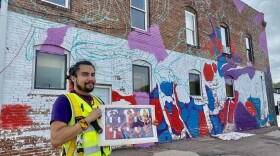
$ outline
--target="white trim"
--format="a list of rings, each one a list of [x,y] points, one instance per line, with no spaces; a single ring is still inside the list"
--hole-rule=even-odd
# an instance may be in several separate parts
[[[226,88],[226,79],[233,81],[232,82],[232,87],[233,85],[232,89],[233,95],[232,97],[227,95],[227,91],[226,93],[226,97],[229,98],[234,98],[235,96],[235,87],[234,83],[235,85],[234,80],[233,78],[226,78],[224,79],[225,81],[225,90]]]
[[[245,44],[247,56],[247,61],[251,63],[255,62],[254,61],[253,51],[252,44],[252,38],[250,36],[246,36],[245,40]],[[251,58],[252,56],[252,61],[250,61],[250,56],[248,55],[250,55],[248,50],[250,50],[252,55]],[[247,49],[247,38],[248,40],[248,46],[249,46]]]
[[[143,29],[136,27],[132,26],[132,17],[131,8],[135,9],[144,13],[145,15],[145,20],[144,27],[145,27],[144,31],[146,31],[148,26],[148,18],[147,20],[148,16],[147,18],[148,15],[147,14],[148,10],[147,12],[148,5],[147,7],[148,3],[147,5],[147,0],[142,0],[144,1],[144,5],[145,9],[144,7],[145,10],[143,10],[139,8],[132,6],[132,2],[131,1],[133,0],[130,0],[130,16],[131,20],[130,18],[131,25],[131,29],[132,28],[143,30]]]
[[[153,88],[152,87],[152,68],[151,64],[146,61],[142,60],[136,60],[132,62],[132,70],[133,68],[133,65],[137,65],[145,67],[148,67],[149,71],[149,79],[148,77],[150,86],[149,88],[149,92],[151,92]],[[133,70],[132,71],[132,92],[133,90],[133,82],[134,84],[133,75]]]
[[[41,1],[55,5],[66,8],[69,8],[69,1],[71,0],[65,0],[65,6],[52,2],[48,0],[41,0]]]
[[[195,74],[199,75],[200,87],[199,85],[200,89],[200,95],[191,95],[190,90],[190,85],[189,88],[189,95],[193,97],[194,98],[202,98],[202,81],[201,72],[195,69],[191,69],[191,71],[190,69],[188,73],[189,83],[190,83],[189,73],[190,74]]]
[[[186,31],[187,29],[192,31],[193,33],[193,42],[194,44],[192,45],[197,46],[197,33],[196,22],[196,18],[195,14],[194,14],[190,12],[185,10],[185,21]],[[187,28],[187,14],[191,15],[193,18],[194,19],[190,19],[193,21],[193,28],[195,29],[192,30]],[[186,33],[186,44],[188,42],[187,39],[187,30]]]
[[[108,84],[97,84],[99,83],[95,84],[95,88],[107,89],[108,89],[109,97],[108,96],[109,102],[109,103],[104,103],[107,104],[111,105],[112,103],[112,85]],[[95,93],[94,92],[95,89],[94,89],[92,93],[100,98],[101,98],[102,101],[103,100],[105,102],[104,99],[97,94]]]
[[[36,59],[34,58],[38,57],[36,55],[37,51],[39,51],[41,47],[41,45],[39,45],[34,47],[34,55],[32,71],[32,90],[34,90],[35,92],[35,90],[40,92],[40,93],[45,91],[46,92],[50,92],[58,90],[56,91],[60,92],[58,91],[64,91],[62,92],[68,91],[69,87],[69,85],[70,85],[68,80],[64,80],[66,81],[65,89],[37,89],[35,87],[35,81],[36,77],[35,79],[36,66],[35,68],[36,64]],[[66,54],[66,74],[68,74],[68,70],[70,66],[70,59],[69,52],[66,50],[64,50],[64,54]]]

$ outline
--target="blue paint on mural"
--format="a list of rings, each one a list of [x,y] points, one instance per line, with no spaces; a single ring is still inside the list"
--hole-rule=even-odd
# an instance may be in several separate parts
[[[167,142],[172,141],[172,137],[168,129],[168,125],[167,125],[165,120],[164,117],[161,123],[158,127],[157,129],[158,135],[158,141],[161,142]]]
[[[214,103],[215,101],[212,90],[206,85],[205,86],[205,87],[208,99],[208,108],[212,111],[214,111],[215,108]]]
[[[174,83],[165,81],[161,83],[160,86],[162,92],[167,96],[172,96],[173,92],[173,84]]]
[[[203,110],[203,105],[196,105],[193,98],[190,98],[190,102],[187,104],[184,103],[179,101],[179,106],[181,109],[181,117],[183,121],[187,127],[193,138],[199,136],[199,111]]]
[[[256,118],[258,123],[258,127],[264,126],[269,120],[271,121],[275,120],[274,119],[273,115],[269,115],[267,116],[263,119],[261,119],[261,102],[260,98],[255,98],[251,97],[247,99],[251,102],[252,102],[257,112]]]
[[[223,124],[221,123],[219,118],[218,115],[209,115],[210,117],[211,122],[213,126],[212,131],[211,129],[211,133],[212,135],[221,134],[223,131]]]
[[[213,126],[212,131],[211,129],[211,134],[217,135],[215,134],[221,134],[223,130],[223,125],[218,117],[218,115],[209,115],[211,122]],[[208,103],[208,107],[210,111],[214,111],[215,107],[214,102],[215,104],[215,100],[213,95],[213,91],[206,85],[205,84],[206,93],[207,91]]]
[[[165,106],[164,106],[168,111],[169,114],[172,115],[172,102],[169,102],[165,101]]]
[[[217,64],[219,76],[222,77],[224,76],[222,69],[223,65],[227,63],[226,58],[226,57],[222,55],[218,57],[218,63]]]

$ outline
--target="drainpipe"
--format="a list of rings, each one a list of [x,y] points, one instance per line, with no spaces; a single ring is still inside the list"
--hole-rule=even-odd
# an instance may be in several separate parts
[[[0,109],[2,108],[3,96],[3,87],[4,75],[4,71],[1,71],[4,69],[5,65],[5,61],[6,45],[6,40],[7,22],[7,18],[8,4],[8,0],[1,0],[1,8],[0,25],[0,34],[3,34],[1,35],[0,36]]]

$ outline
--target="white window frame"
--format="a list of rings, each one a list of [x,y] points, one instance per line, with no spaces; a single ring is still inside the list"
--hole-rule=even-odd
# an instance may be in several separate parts
[[[95,88],[92,92],[92,93],[100,98],[101,98],[101,101],[102,99],[104,103],[106,101],[102,98],[102,93],[96,91],[96,89],[100,88],[101,89],[106,89],[108,92],[108,97],[105,98],[108,98],[109,103],[105,103],[107,105],[111,105],[112,103],[112,85],[106,84],[96,84],[94,88]]]
[[[231,54],[230,47],[230,43],[229,28],[227,26],[221,25],[220,27],[221,41],[222,45],[222,49],[223,53]],[[223,28],[225,31],[226,32],[223,32]]]
[[[62,7],[67,8],[69,8],[69,1],[71,0],[65,0],[65,6],[52,2],[49,0],[41,0],[43,1],[47,3],[48,3]]]
[[[235,87],[234,83],[235,85],[234,80],[233,78],[225,78],[225,90],[226,88],[226,80],[231,80],[232,82],[232,88],[233,96],[228,96],[227,91],[226,89],[226,97],[229,98],[234,98],[235,96]]]
[[[133,69],[133,65],[147,67],[149,70],[149,75],[148,77],[149,81],[148,79],[149,85],[149,89],[148,93],[150,93],[152,89],[152,78],[151,80],[152,76],[152,71],[151,71],[152,69],[151,64],[145,61],[141,60],[137,60],[136,62],[135,60],[132,64],[132,90],[134,93],[134,78],[133,80],[134,76],[133,76],[134,74]]]
[[[68,91],[69,87],[69,85],[70,85],[68,80],[64,80],[66,81],[65,88],[66,89],[58,89],[44,88],[46,89],[42,88],[35,88],[35,84],[36,76],[35,71],[36,73],[36,58],[35,60],[34,58],[33,65],[33,73],[32,71],[33,76],[31,77],[33,77],[32,84],[32,89],[40,92],[43,91],[41,92],[50,91],[57,91],[57,92],[64,91],[62,92]],[[66,73],[64,74],[68,74],[68,70],[70,67],[70,63],[69,63],[70,61],[69,52],[65,50],[64,51],[64,55],[66,55]],[[35,50],[34,53],[35,58],[37,57],[37,51],[40,51],[41,46],[37,46],[33,49]],[[56,92],[55,92],[54,92],[55,95]],[[55,55],[54,53],[53,55]]]
[[[255,62],[254,61],[254,58],[252,44],[252,38],[250,36],[246,36],[245,40],[246,50],[247,56],[247,60],[251,63]],[[250,60],[250,55],[253,55],[251,56],[252,60]]]
[[[131,28],[143,30],[143,29],[136,27],[132,26],[132,13],[131,9],[132,11],[131,7],[132,8],[144,13],[145,15],[144,16],[145,20],[143,21],[145,21],[144,26],[145,27],[144,31],[148,30],[147,29],[148,22],[147,15],[148,17],[147,12],[147,7],[148,9],[147,4],[148,6],[147,1],[148,0],[143,0],[144,2],[144,4],[145,10],[143,10],[139,8],[133,6],[132,4],[132,0],[130,0],[130,12],[131,22],[130,20],[131,24]]]
[[[200,95],[191,95],[191,90],[190,86],[189,87],[189,92],[190,96],[195,97],[193,98],[198,98],[202,97],[202,85],[201,76],[201,72],[197,70],[193,69],[191,71],[190,69],[188,73],[189,81],[189,85],[190,85],[190,77],[189,78],[190,74],[194,74],[199,75],[199,83],[200,87],[199,85],[200,89]]]
[[[190,12],[185,10],[185,16],[186,32],[186,43],[190,45],[197,46],[197,34],[196,21],[196,17],[194,13]],[[191,19],[193,23],[193,29],[187,27],[187,18],[188,16],[186,15],[189,15],[193,18]],[[187,30],[190,30],[192,33],[192,40],[193,44],[188,41],[187,38],[189,37],[187,37],[188,35]]]

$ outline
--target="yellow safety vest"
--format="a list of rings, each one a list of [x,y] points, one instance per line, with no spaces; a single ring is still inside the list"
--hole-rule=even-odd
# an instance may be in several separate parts
[[[63,151],[61,155],[72,156],[72,155],[83,156],[106,156],[110,154],[111,152],[109,147],[102,147],[98,146],[98,134],[95,130],[91,124],[89,124],[89,126],[87,130],[83,131],[75,138],[68,142],[64,144],[63,145]],[[98,97],[92,96],[94,101],[94,105],[92,106],[91,106],[85,101],[76,94],[74,93],[67,93],[66,96],[68,99],[71,105],[72,115],[70,122],[69,121],[68,126],[72,126],[76,123],[75,119],[80,116],[85,117],[89,115],[93,108],[97,108],[100,104],[103,104],[102,99],[101,101]]]

